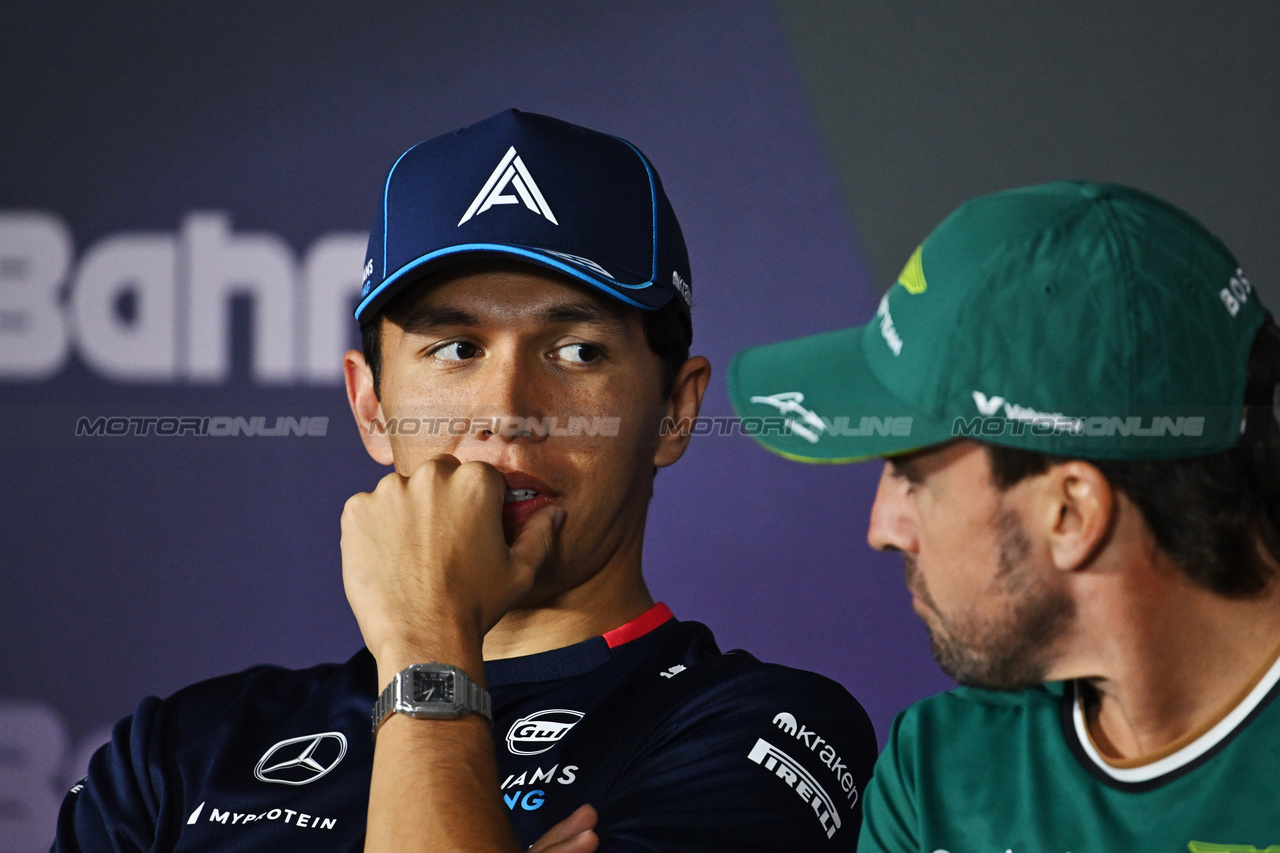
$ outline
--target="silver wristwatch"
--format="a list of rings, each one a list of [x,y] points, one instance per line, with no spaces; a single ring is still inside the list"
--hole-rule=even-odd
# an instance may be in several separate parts
[[[372,731],[375,738],[381,724],[391,713],[401,713],[414,718],[455,719],[467,713],[477,713],[492,723],[491,700],[488,692],[476,684],[461,670],[455,666],[437,663],[412,664],[396,675],[380,695],[372,710]]]

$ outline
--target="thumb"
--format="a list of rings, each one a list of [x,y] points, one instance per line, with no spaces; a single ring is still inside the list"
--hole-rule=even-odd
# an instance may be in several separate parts
[[[584,804],[568,817],[553,827],[529,848],[529,853],[590,853],[597,849],[598,839],[593,830],[599,818],[593,806]]]
[[[523,525],[519,535],[510,547],[511,558],[514,567],[518,569],[533,572],[540,568],[549,556],[553,546],[555,537],[563,521],[565,512],[561,506],[543,507],[530,516]]]

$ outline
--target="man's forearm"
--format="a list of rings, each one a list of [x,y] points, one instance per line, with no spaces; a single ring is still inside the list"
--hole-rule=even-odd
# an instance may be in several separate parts
[[[501,798],[490,723],[474,713],[455,719],[417,719],[393,713],[379,726],[375,743],[365,853],[416,853],[420,851],[477,851],[481,853],[513,853],[521,849],[508,820]],[[412,663],[442,662],[457,665],[478,684],[485,685],[479,638],[436,621],[428,639],[408,646],[383,647],[379,651],[379,684],[389,684],[397,672]]]
[[[482,717],[471,715],[455,720],[420,720],[392,714],[379,730],[372,774],[365,852],[372,853],[415,853],[419,851],[520,851],[501,801],[490,726]]]
[[[544,510],[528,519],[518,539],[507,545],[500,516],[506,487],[502,475],[491,466],[444,456],[426,462],[407,478],[395,472],[383,478],[372,494],[353,495],[341,516],[344,587],[367,646],[377,661],[380,688],[411,664],[441,663],[458,667],[483,688],[483,636],[528,590],[551,548],[555,526],[563,511]],[[394,713],[379,726],[372,770],[365,850],[381,853],[412,851],[520,851],[501,799],[490,724],[475,714],[453,719],[418,719]]]

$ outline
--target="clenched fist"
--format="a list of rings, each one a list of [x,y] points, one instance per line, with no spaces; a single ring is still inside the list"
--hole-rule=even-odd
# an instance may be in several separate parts
[[[502,509],[507,485],[501,472],[484,462],[464,462],[444,454],[427,461],[407,477],[395,472],[384,477],[372,493],[360,493],[347,500],[341,520],[344,588],[366,644],[378,662],[381,684],[410,663],[438,661],[460,665],[475,677],[481,676],[480,648],[485,634],[531,590],[538,570],[549,555],[564,510],[558,507],[542,507],[526,520],[509,546],[503,532]]]

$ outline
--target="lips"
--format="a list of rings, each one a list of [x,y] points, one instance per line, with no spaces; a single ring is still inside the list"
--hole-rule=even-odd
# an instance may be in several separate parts
[[[504,528],[509,532],[520,526],[536,511],[555,502],[559,496],[544,482],[530,475],[517,471],[507,472],[502,472],[506,485],[502,514]]]

